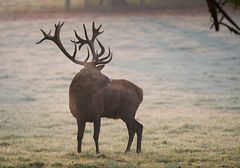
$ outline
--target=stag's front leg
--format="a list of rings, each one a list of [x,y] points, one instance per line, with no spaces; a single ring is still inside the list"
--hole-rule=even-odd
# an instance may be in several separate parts
[[[86,123],[82,121],[78,120],[77,119],[78,129],[78,136],[77,134],[78,146],[77,150],[80,154],[81,150],[81,147],[83,136],[85,129],[85,127]]]
[[[95,142],[96,150],[96,154],[99,154],[100,153],[99,148],[98,140],[99,138],[100,128],[101,122],[101,118],[97,118],[94,122],[94,133],[93,138]]]

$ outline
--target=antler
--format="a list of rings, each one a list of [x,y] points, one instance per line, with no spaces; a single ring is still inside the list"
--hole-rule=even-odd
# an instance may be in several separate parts
[[[73,55],[70,55],[64,47],[60,39],[60,31],[64,23],[65,22],[58,22],[58,24],[55,24],[55,30],[54,35],[51,35],[51,30],[47,33],[41,29],[42,34],[43,32],[44,38],[40,40],[40,41],[36,43],[39,44],[45,40],[49,40],[54,42],[65,55],[72,61],[77,64],[79,64],[85,66],[88,64],[87,61],[87,60],[89,57],[89,50],[88,53],[87,59],[84,60],[86,61],[80,61],[75,59],[77,52],[77,45],[75,41],[72,41],[74,45],[74,50]]]
[[[91,51],[93,57],[91,63],[95,64],[96,65],[102,64],[106,64],[110,62],[112,59],[112,51],[111,53],[109,46],[108,49],[108,55],[102,58],[101,58],[105,52],[105,48],[104,47],[101,43],[97,38],[97,36],[98,36],[104,32],[100,30],[102,26],[101,24],[98,28],[95,27],[95,23],[93,21],[92,28],[92,37],[93,38],[89,39],[86,28],[85,24],[83,24],[84,33],[85,35],[85,39],[81,38],[74,29],[75,35],[78,40],[76,43],[80,44],[79,46],[79,50],[81,50],[82,46],[84,46],[86,44],[88,45]],[[96,39],[101,50],[99,54],[98,55],[98,51],[95,50],[94,42]],[[89,57],[85,60],[87,61]],[[89,54],[89,50],[88,48],[88,52]]]

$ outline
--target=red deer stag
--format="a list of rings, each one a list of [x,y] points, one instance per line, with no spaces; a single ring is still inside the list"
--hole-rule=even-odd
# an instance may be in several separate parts
[[[72,41],[74,45],[74,50],[73,55],[70,55],[68,51],[64,47],[60,39],[60,30],[64,23],[59,23],[55,27],[54,35],[51,35],[51,31],[47,34],[41,28],[44,38],[37,43],[38,44],[45,40],[53,41],[66,56],[73,62],[84,66],[84,68],[80,70],[73,79],[70,85],[69,94],[69,104],[72,115],[76,118],[78,126],[78,136],[77,134],[78,146],[77,151],[81,153],[81,145],[86,122],[93,122],[94,128],[94,133],[93,137],[95,142],[96,149],[96,153],[99,154],[99,148],[98,143],[101,121],[102,117],[117,119],[122,119],[126,124],[129,136],[127,147],[125,152],[129,152],[135,133],[137,134],[137,147],[136,152],[141,153],[141,143],[143,126],[139,122],[135,120],[135,114],[143,98],[143,92],[141,88],[126,80],[121,79],[111,80],[100,72],[103,67],[112,60],[112,54],[108,46],[108,55],[104,57],[103,56],[105,52],[105,48],[97,38],[104,31],[100,31],[101,25],[97,28],[95,28],[94,21],[92,25],[92,38],[89,39],[85,25],[83,25],[85,35],[85,39],[80,37],[74,29],[75,35],[78,41]],[[76,59],[77,49],[77,45],[79,45],[79,51],[85,44],[87,47],[88,54],[85,60],[81,61]],[[95,50],[94,41],[96,40],[101,50],[99,53]],[[92,60],[88,61],[90,55],[88,47],[92,55]]]

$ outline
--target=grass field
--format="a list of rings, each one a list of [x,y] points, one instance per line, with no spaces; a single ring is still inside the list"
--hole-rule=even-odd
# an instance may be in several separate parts
[[[105,156],[97,157],[95,154],[94,142],[92,138],[93,133],[91,124],[87,125],[83,142],[83,151],[80,155],[76,151],[76,125],[75,121],[68,111],[63,111],[55,109],[45,109],[46,113],[25,108],[12,111],[12,108],[1,108],[0,137],[0,167],[34,167],[38,168],[43,167],[67,167],[71,168],[92,167],[144,167],[148,168],[163,167],[240,167],[240,115],[236,113],[226,113],[214,112],[196,109],[186,108],[151,110],[147,112],[140,112],[137,117],[144,126],[142,153],[138,155],[135,153],[136,143],[133,144],[131,153],[127,154],[123,153],[127,143],[127,130],[122,122],[118,120],[103,119],[100,136],[100,149]]]

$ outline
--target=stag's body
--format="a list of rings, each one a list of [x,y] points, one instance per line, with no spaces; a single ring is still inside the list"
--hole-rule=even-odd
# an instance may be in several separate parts
[[[137,153],[141,152],[142,131],[143,127],[140,123],[135,120],[135,115],[138,108],[143,99],[143,92],[141,88],[126,80],[111,80],[99,71],[104,67],[104,64],[111,62],[112,56],[110,49],[108,56],[101,58],[106,50],[98,40],[97,41],[101,49],[101,53],[96,52],[94,46],[94,41],[98,35],[102,33],[100,30],[101,26],[96,29],[93,22],[93,32],[92,39],[89,39],[84,24],[84,29],[86,40],[79,37],[75,31],[78,42],[72,41],[76,47],[72,56],[66,51],[61,42],[59,36],[61,28],[63,24],[59,24],[55,26],[55,35],[51,37],[51,31],[47,34],[42,30],[41,30],[45,36],[39,43],[47,39],[53,41],[69,59],[78,64],[84,65],[84,68],[78,73],[74,77],[70,85],[69,94],[69,104],[72,115],[76,118],[78,126],[78,133],[77,137],[78,141],[78,152],[81,152],[81,148],[82,140],[85,128],[86,122],[94,122],[94,133],[93,137],[96,145],[96,153],[99,153],[98,139],[100,130],[101,120],[102,117],[117,119],[122,119],[127,125],[129,136],[128,144],[126,150],[127,153],[130,149],[133,139],[135,133],[137,133]],[[89,49],[88,51],[88,55],[84,62],[75,59],[77,50],[77,43],[80,43],[79,51],[84,44],[90,45],[89,46],[93,56],[92,62],[87,62],[89,58]]]
[[[126,152],[130,151],[130,147],[135,133],[136,132],[138,137],[137,148],[137,153],[141,152],[142,125],[135,120],[135,115],[138,108],[143,98],[143,93],[141,88],[130,82],[126,80],[110,80],[103,75],[95,75],[100,72],[93,70],[95,69],[83,68],[74,78],[71,83],[69,91],[69,104],[71,112],[76,119],[78,124],[78,152],[81,152],[81,144],[85,128],[86,122],[94,122],[94,138],[96,145],[96,152],[99,153],[98,140],[100,129],[101,118],[103,117],[117,119],[122,119],[126,124],[128,129],[129,135],[129,140]],[[94,86],[90,84],[95,83]],[[86,73],[88,74],[86,77]]]
[[[83,86],[81,89],[78,84],[83,82],[78,78],[80,71],[72,81],[69,90],[69,104],[71,112],[76,119],[86,122],[93,122],[95,117],[102,117],[125,120],[125,118],[134,118],[136,111],[138,107],[142,101],[143,97],[143,93],[141,88],[130,82],[122,79],[120,80],[115,79],[111,81],[104,86],[100,86],[98,90],[95,90],[91,93],[86,93],[86,88]]]

